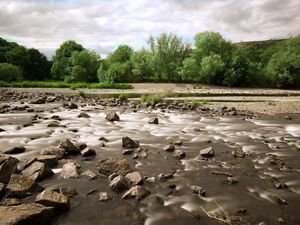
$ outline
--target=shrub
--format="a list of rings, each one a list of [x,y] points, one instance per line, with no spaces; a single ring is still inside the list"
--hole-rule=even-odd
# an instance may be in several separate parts
[[[18,67],[14,65],[6,63],[0,63],[0,80],[9,82],[13,81],[17,81],[22,80],[22,70]]]
[[[118,97],[119,100],[122,101],[127,101],[128,99],[128,94],[120,94]]]
[[[140,101],[143,103],[156,104],[162,102],[163,99],[160,97],[156,95],[148,96],[150,95],[143,95],[140,97]]]

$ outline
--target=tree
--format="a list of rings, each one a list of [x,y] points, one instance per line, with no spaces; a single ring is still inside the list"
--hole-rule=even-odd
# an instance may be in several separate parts
[[[51,70],[52,77],[57,80],[63,80],[68,76],[71,74],[70,69],[70,59],[73,53],[77,51],[80,52],[84,49],[81,45],[75,42],[76,41],[68,40],[70,41],[66,41],[56,50],[55,54],[52,59],[53,64]]]
[[[153,58],[151,52],[147,51],[147,50],[143,48],[139,51],[135,52],[131,55],[131,59],[130,59],[132,66],[133,81],[138,82],[145,81],[149,81],[152,79],[154,71],[153,70],[153,64],[152,60]]]
[[[18,67],[14,65],[6,63],[0,63],[0,80],[9,82],[14,81],[18,81],[22,80],[22,70]]]
[[[183,81],[192,82],[199,82],[200,80],[200,66],[197,61],[195,57],[188,57],[190,58],[186,58],[183,62],[183,65],[180,70],[179,73],[180,76]]]
[[[112,63],[118,62],[121,63],[125,63],[130,60],[130,58],[133,53],[133,49],[127,45],[119,45],[117,49],[108,56],[108,60]]]
[[[224,62],[222,60],[220,55],[214,54],[210,54],[212,55],[203,58],[201,64],[201,68],[200,81],[204,82],[208,84],[222,84],[223,80],[223,77],[225,66]]]

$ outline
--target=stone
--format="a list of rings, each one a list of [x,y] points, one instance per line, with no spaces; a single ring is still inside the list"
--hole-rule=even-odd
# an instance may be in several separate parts
[[[180,140],[175,140],[174,142],[173,140],[173,145],[181,146],[182,145],[182,141]]]
[[[122,146],[125,148],[138,148],[140,145],[138,141],[135,141],[130,138],[126,136],[127,137],[123,137],[122,140]]]
[[[171,144],[169,144],[164,146],[163,145],[162,150],[169,152],[173,152],[175,150],[175,146]]]
[[[274,201],[280,205],[287,205],[288,204],[286,200],[278,196],[273,195],[273,196],[270,197],[274,200]]]
[[[122,154],[125,155],[129,155],[133,153],[133,149],[126,149],[124,150],[123,150]]]
[[[57,157],[57,159],[61,159],[63,158],[65,154],[65,150],[60,148],[55,147],[51,147],[46,149],[45,149],[40,152],[40,155],[53,155]]]
[[[132,171],[129,164],[126,159],[118,157],[109,157],[99,161],[98,160],[97,167],[99,170],[99,172],[103,174],[108,176],[114,173],[125,175],[128,173],[132,172]]]
[[[106,117],[107,120],[112,122],[117,121],[121,120],[120,119],[117,113],[115,112],[111,112],[107,114]]]
[[[54,174],[53,171],[42,162],[37,162],[39,161],[35,162],[34,162],[29,166],[21,172],[21,174],[27,177],[37,181],[41,180]]]
[[[193,193],[199,194],[197,195],[205,196],[206,192],[207,191],[203,190],[205,189],[199,186],[193,185],[189,187],[191,188],[190,189],[194,192]]]
[[[78,109],[78,105],[77,105],[74,103],[65,103],[64,102],[63,107],[70,109]]]
[[[129,188],[129,180],[123,176],[122,175],[118,175],[109,182],[109,186],[112,190],[116,192],[120,192]]]
[[[172,174],[164,174],[162,173],[158,175],[158,178],[159,180],[164,182],[165,181],[174,177],[173,176]]]
[[[95,156],[96,154],[95,150],[91,149],[88,147],[85,148],[85,149],[81,151],[81,154],[84,158],[85,157]]]
[[[292,116],[291,118],[289,115],[285,115],[287,116],[284,116],[284,119],[288,120],[292,120]]]
[[[86,170],[86,171],[81,174],[81,175],[86,177],[90,180],[93,180],[97,178],[97,176],[94,172],[90,170]]]
[[[82,151],[83,150],[88,147],[87,144],[83,143],[74,143],[74,145]]]
[[[214,151],[212,147],[210,147],[200,150],[200,155],[204,157],[213,157],[214,155]]]
[[[128,190],[128,191],[123,194],[122,198],[124,199],[133,198],[138,198],[136,199],[140,200],[148,196],[151,192],[145,188],[141,186],[133,186],[133,187]]]
[[[6,184],[9,182],[11,175],[17,172],[18,171],[17,166],[19,160],[13,157],[2,154],[0,154],[0,183],[2,183]]]
[[[25,150],[26,150],[24,146],[14,146],[16,147],[12,147],[5,151],[3,152],[6,154],[19,154],[25,152]]]
[[[1,128],[0,127],[0,132],[5,132],[7,130],[5,130]]]
[[[154,117],[156,118],[150,118],[148,122],[150,124],[156,124],[156,126],[159,122],[158,118]]]
[[[5,188],[5,185],[2,183],[0,183],[0,198],[1,200],[1,196]]]
[[[239,182],[239,179],[234,177],[227,177],[227,182],[231,184],[235,184]]]
[[[30,103],[33,104],[45,104],[47,99],[45,96],[43,97],[37,98],[32,100]]]
[[[11,177],[9,182],[7,186],[7,190],[10,192],[10,196],[13,196],[22,198],[30,195],[36,192],[43,190],[43,188],[33,179],[31,179],[25,176],[16,174],[13,174]]]
[[[66,210],[70,208],[70,201],[68,197],[57,192],[49,190],[45,190],[39,194],[38,195],[36,198],[35,202],[43,205],[49,207],[53,207],[58,210]]]
[[[212,174],[215,175],[221,175],[229,177],[232,177],[232,174],[228,172],[220,171],[212,171]]]
[[[64,164],[62,170],[60,174],[61,177],[65,179],[74,179],[78,178],[79,174],[78,176],[77,166],[74,162],[71,162]]]
[[[100,192],[99,195],[98,200],[99,202],[108,201],[109,199],[108,193],[106,192]]]
[[[232,151],[232,155],[236,158],[244,158],[246,156],[245,152],[241,149],[236,149]]]
[[[180,150],[175,150],[175,152],[174,157],[179,159],[183,159],[186,155],[184,151]]]
[[[149,177],[145,179],[147,181],[145,182],[151,183],[155,183],[156,182],[156,178],[154,177]]]
[[[67,139],[61,142],[59,147],[62,149],[64,149],[67,154],[73,155],[80,154],[80,149],[73,144],[69,139]]]
[[[62,187],[59,189],[59,193],[68,197],[71,198],[78,194],[75,188],[69,187]]]
[[[109,140],[108,139],[104,137],[100,137],[99,139],[100,141],[109,142]]]
[[[78,118],[90,118],[90,115],[86,114],[88,113],[82,112],[78,115]]]
[[[138,172],[131,172],[133,173],[129,173],[125,176],[130,182],[131,183],[135,185],[141,184],[143,180],[141,174]]]
[[[63,120],[57,115],[54,115],[50,118],[54,120],[60,121]]]
[[[17,198],[5,198],[2,202],[2,204],[0,205],[7,206],[16,206],[22,204],[21,200]]]
[[[42,205],[38,204],[20,204],[22,205],[14,206],[0,206],[0,224],[3,225],[19,225],[40,224],[44,224],[46,220],[47,221],[50,221],[53,217],[55,213],[53,207],[46,207]]]
[[[36,160],[45,164],[45,166],[49,168],[53,168],[57,166],[58,165],[58,161],[57,156],[53,155],[40,155],[36,157]]]

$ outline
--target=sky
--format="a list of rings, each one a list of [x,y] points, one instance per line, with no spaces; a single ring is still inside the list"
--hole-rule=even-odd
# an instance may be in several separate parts
[[[147,41],[150,35],[157,36],[163,32],[173,32],[180,36],[184,41],[192,43],[196,33],[206,31],[216,31],[221,33],[223,37],[234,42],[270,39],[285,37],[291,34],[300,34],[300,0],[0,0],[0,36],[8,40],[17,42],[28,47],[33,47],[38,49],[50,58],[63,41],[71,39],[81,43],[84,47],[94,49],[104,57],[121,44],[127,44],[137,49],[147,45]]]

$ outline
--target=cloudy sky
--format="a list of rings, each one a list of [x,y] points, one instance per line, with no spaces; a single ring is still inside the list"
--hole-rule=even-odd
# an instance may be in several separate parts
[[[208,30],[220,32],[224,37],[235,42],[241,41],[256,40],[284,37],[290,34],[300,33],[300,0],[294,0],[164,0],[0,0],[0,36],[10,40],[16,41],[26,46],[38,48],[48,56],[52,55],[56,48],[64,41],[70,39],[76,40],[88,48],[93,48],[103,56],[107,54],[121,44],[128,44],[137,49],[147,44],[147,40],[150,34],[156,36],[163,32],[175,32],[186,41],[192,42],[194,35],[198,32]]]

